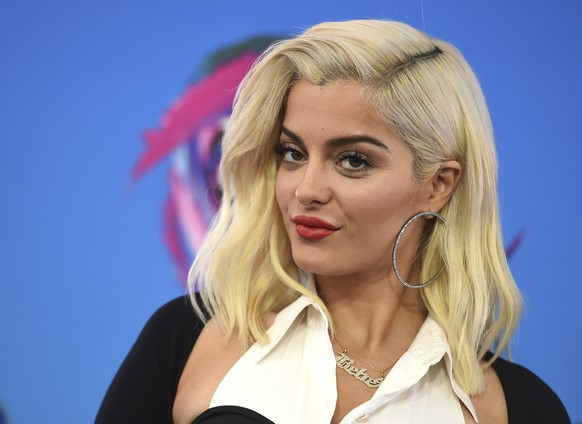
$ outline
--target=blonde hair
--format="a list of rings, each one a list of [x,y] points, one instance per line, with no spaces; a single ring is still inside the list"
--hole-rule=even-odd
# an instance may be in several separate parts
[[[445,269],[439,281],[421,290],[425,305],[445,331],[452,351],[454,378],[468,394],[477,394],[483,388],[483,374],[479,363],[487,350],[494,349],[496,358],[507,346],[518,321],[521,308],[520,296],[509,270],[502,244],[497,195],[497,162],[489,114],[477,79],[460,53],[451,45],[398,22],[363,20],[318,24],[297,37],[271,46],[256,63],[240,85],[223,139],[220,172],[224,190],[221,208],[190,272],[189,287],[192,297],[199,288],[204,308],[219,320],[229,335],[236,333],[242,343],[267,340],[263,318],[266,313],[288,304],[301,294],[310,296],[327,311],[321,299],[301,286],[275,197],[276,156],[273,149],[278,138],[287,94],[294,83],[303,80],[322,85],[337,80],[354,80],[365,87],[370,103],[387,125],[395,130],[414,155],[413,169],[417,180],[429,178],[444,161],[455,159],[463,165],[463,176],[451,199],[440,212],[448,222],[446,231],[439,225],[428,227],[420,250],[422,282],[431,277],[445,264]]]

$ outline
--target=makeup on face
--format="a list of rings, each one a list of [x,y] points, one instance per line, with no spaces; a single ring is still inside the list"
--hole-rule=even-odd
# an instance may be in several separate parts
[[[274,147],[279,159],[276,181],[276,196],[290,244],[293,259],[299,268],[320,275],[334,276],[384,274],[390,269],[391,253],[397,233],[405,221],[426,204],[426,193],[414,179],[412,165],[413,157],[407,146],[384,124],[371,111],[362,86],[350,81],[341,81],[320,86],[301,81],[290,90],[278,145]],[[420,227],[403,245],[403,261],[414,260],[415,248],[422,231]]]
[[[333,225],[326,221],[319,218],[303,215],[297,215],[292,218],[292,220],[295,225],[295,232],[301,237],[307,240],[320,240],[333,234],[340,229],[340,228]]]

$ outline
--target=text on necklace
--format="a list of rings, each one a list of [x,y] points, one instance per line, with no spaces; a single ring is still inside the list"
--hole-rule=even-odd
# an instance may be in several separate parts
[[[343,369],[347,373],[368,386],[368,387],[375,388],[379,387],[384,380],[382,376],[375,379],[371,377],[366,373],[367,369],[362,367],[363,368],[358,368],[353,365],[355,361],[348,356],[345,351],[343,351],[336,355],[335,359],[337,367]]]

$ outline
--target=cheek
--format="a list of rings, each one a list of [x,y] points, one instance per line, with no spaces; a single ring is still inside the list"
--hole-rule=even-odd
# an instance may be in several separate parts
[[[289,179],[285,177],[284,172],[279,170],[276,175],[275,188],[275,192],[276,198],[280,211],[284,214],[287,208],[289,201],[289,196],[290,188]]]
[[[382,186],[367,190],[359,193],[351,197],[350,218],[362,225],[367,231],[372,232],[378,231],[385,235],[395,235],[408,218],[418,211],[419,205],[414,195],[410,195],[413,191],[411,187],[397,184],[387,184]]]

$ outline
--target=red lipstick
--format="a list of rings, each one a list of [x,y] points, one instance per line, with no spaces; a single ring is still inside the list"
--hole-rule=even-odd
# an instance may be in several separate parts
[[[333,225],[328,222],[318,218],[300,215],[291,218],[295,224],[295,228],[298,235],[303,238],[310,240],[320,240],[336,232],[339,228]]]

